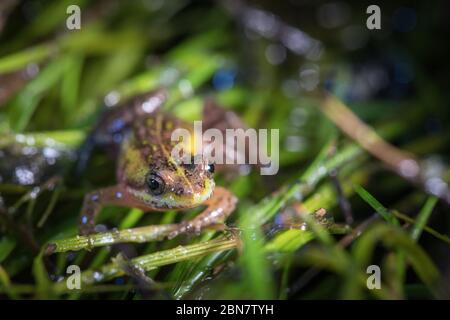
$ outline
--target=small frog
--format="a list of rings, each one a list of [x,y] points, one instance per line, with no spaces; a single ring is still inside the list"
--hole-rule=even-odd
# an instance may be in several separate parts
[[[172,158],[171,151],[175,144],[171,139],[172,131],[178,128],[192,129],[187,124],[173,116],[160,110],[167,97],[165,90],[158,91],[136,97],[127,103],[106,111],[86,140],[79,153],[78,171],[83,169],[93,148],[98,145],[114,147],[117,156],[116,185],[93,191],[85,196],[80,215],[80,234],[85,235],[94,233],[95,218],[103,206],[113,205],[138,208],[147,211],[162,211],[170,209],[182,210],[205,205],[206,209],[193,219],[172,225],[167,236],[171,238],[183,233],[200,232],[203,228],[221,223],[233,212],[238,199],[225,188],[215,186],[213,175],[216,166],[203,158],[198,164],[184,164]],[[161,230],[167,230],[167,226],[161,225]]]

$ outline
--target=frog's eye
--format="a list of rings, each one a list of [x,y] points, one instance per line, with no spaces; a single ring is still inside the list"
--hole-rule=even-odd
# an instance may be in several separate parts
[[[159,175],[152,173],[148,175],[146,180],[148,188],[149,188],[153,195],[159,195],[163,193],[165,189],[165,182]]]
[[[206,167],[207,171],[211,172],[209,173],[214,173],[215,169],[215,167],[213,163],[209,163]]]

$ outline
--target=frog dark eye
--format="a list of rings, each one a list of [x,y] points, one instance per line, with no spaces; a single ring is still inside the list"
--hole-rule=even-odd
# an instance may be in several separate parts
[[[215,169],[215,167],[213,163],[209,163],[206,168],[208,172],[209,171],[210,173],[214,173]]]
[[[159,195],[163,193],[165,189],[165,183],[163,179],[159,176],[157,174],[153,174],[153,173],[148,175],[146,180],[147,184],[148,187],[152,194],[157,195]]]

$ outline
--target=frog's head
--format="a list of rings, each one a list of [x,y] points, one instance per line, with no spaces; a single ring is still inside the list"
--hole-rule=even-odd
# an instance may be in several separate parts
[[[164,151],[152,153],[152,156],[143,156],[142,150],[137,149],[125,142],[125,149],[124,156],[121,160],[121,172],[119,172],[119,178],[127,187],[129,191],[139,199],[148,204],[153,208],[162,210],[171,208],[175,209],[192,208],[200,205],[212,195],[215,184],[213,179],[214,165],[203,159],[190,163],[183,163],[175,161],[169,156],[163,156]]]
[[[145,180],[145,184],[146,190],[153,200],[158,202],[157,205],[166,208],[175,208],[179,209],[199,206],[211,196],[213,192],[215,184],[212,176],[214,172],[214,165],[203,160],[200,164],[177,164],[171,163],[167,166],[163,168],[159,167],[152,168],[147,174]]]
[[[157,114],[151,117],[143,117],[135,123],[135,128],[125,139],[121,145],[121,154],[119,158],[119,182],[126,185],[129,191],[142,201],[154,208],[162,210],[171,208],[175,209],[192,208],[200,205],[212,195],[215,184],[213,179],[214,165],[209,163],[207,159],[199,155],[194,157],[197,153],[190,140],[184,141],[183,158],[176,156],[175,149],[179,142],[172,139],[172,131],[176,128],[181,128],[182,124],[178,120],[162,114]]]

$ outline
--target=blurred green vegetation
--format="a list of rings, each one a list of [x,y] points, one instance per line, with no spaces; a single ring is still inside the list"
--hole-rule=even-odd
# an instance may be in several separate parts
[[[5,149],[14,144],[42,149],[49,146],[64,151],[63,168],[49,173],[64,176],[60,182],[36,196],[28,196],[37,188],[0,180],[0,193],[3,204],[0,232],[0,296],[9,298],[128,299],[194,298],[251,299],[389,299],[450,297],[445,284],[449,276],[449,208],[434,197],[398,177],[343,134],[319,111],[317,91],[308,91],[302,84],[301,66],[321,69],[318,86],[330,90],[386,139],[432,163],[447,181],[450,175],[446,166],[450,133],[446,127],[448,91],[442,90],[442,73],[435,73],[435,60],[443,54],[429,55],[438,42],[423,34],[439,27],[436,10],[425,10],[420,24],[411,34],[381,33],[374,36],[366,33],[367,43],[352,52],[337,44],[338,31],[328,31],[311,19],[323,4],[281,5],[265,1],[248,5],[272,10],[283,23],[308,33],[323,45],[324,53],[317,61],[288,50],[282,63],[273,65],[267,57],[267,48],[281,41],[252,32],[235,11],[223,3],[205,3],[198,1],[39,1],[13,1],[0,30],[0,148]],[[69,238],[77,235],[77,220],[84,193],[114,183],[114,163],[104,153],[96,153],[82,179],[73,186],[67,173],[74,153],[105,106],[160,87],[168,88],[170,98],[164,109],[186,120],[200,119],[203,100],[212,96],[222,105],[237,112],[250,127],[280,129],[280,172],[274,176],[262,176],[255,172],[231,180],[219,175],[216,183],[232,190],[239,199],[238,208],[227,222],[233,229],[225,233],[209,231],[201,235],[141,244],[124,244],[103,248],[44,256],[41,248],[50,241]],[[179,221],[187,216],[173,212],[145,214],[136,209],[108,207],[102,210],[99,223],[120,229]],[[361,97],[353,90],[367,79],[357,70],[383,72],[387,86]],[[83,290],[68,291],[65,285],[66,267],[72,264],[78,264],[83,271]],[[65,25],[68,4],[79,4],[82,11],[82,30],[67,30]],[[415,77],[407,83],[395,83],[396,57],[404,57]],[[366,268],[373,263],[382,267],[382,288],[368,291]],[[290,206],[300,202],[301,227],[280,225],[279,221]],[[352,6],[353,17],[345,25],[354,25],[365,21],[365,9],[360,4]],[[355,222],[347,227],[340,203],[343,197],[350,202]],[[0,170],[14,171],[17,164],[2,154]],[[326,222],[315,219],[314,213],[321,208],[328,210]],[[129,274],[127,264],[140,266],[146,275]],[[400,4],[391,4],[386,9],[389,17]],[[341,196],[331,175],[335,172],[342,191]],[[131,260],[117,255],[121,252]]]

